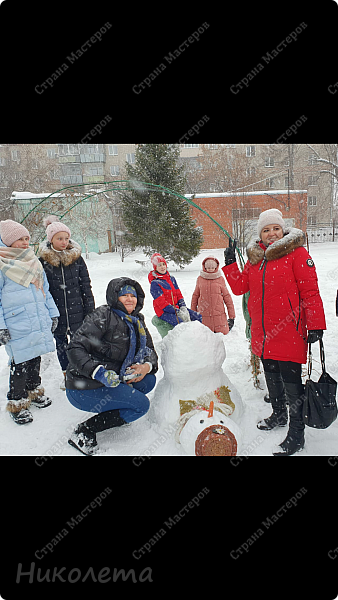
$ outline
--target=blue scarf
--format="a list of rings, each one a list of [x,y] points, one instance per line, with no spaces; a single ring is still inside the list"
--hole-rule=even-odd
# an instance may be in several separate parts
[[[151,350],[146,345],[146,333],[144,328],[140,319],[125,313],[115,308],[111,308],[112,312],[118,315],[127,325],[129,329],[130,341],[129,349],[126,357],[121,367],[119,376],[121,380],[125,374],[126,368],[135,363],[143,363],[146,356],[151,355]],[[137,353],[135,354],[137,340],[134,325],[137,325],[140,342],[140,347]]]

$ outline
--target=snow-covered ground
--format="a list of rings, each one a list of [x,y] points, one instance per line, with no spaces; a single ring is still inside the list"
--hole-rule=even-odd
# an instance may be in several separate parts
[[[40,466],[52,456],[82,455],[67,443],[69,435],[77,424],[92,415],[76,409],[68,401],[60,386],[62,375],[55,352],[42,357],[41,377],[47,394],[53,401],[52,405],[44,410],[32,406],[33,423],[21,426],[14,423],[5,409],[9,372],[5,348],[0,346],[0,455],[37,455],[36,463]],[[233,296],[236,312],[235,326],[224,339],[226,354],[223,369],[240,394],[245,404],[245,410],[241,424],[243,432],[242,456],[271,455],[273,450],[285,437],[287,428],[282,428],[269,432],[259,431],[256,426],[257,421],[271,414],[271,405],[264,402],[263,398],[266,391],[264,375],[260,375],[261,389],[254,388],[249,361],[250,357],[241,307],[242,298]],[[150,421],[149,414],[128,426],[100,433],[97,437],[99,446],[98,455],[135,455],[135,465],[141,464],[144,456],[167,455],[185,456],[181,446],[175,442],[173,426],[164,422],[160,425]],[[146,268],[134,261],[147,259],[141,252],[135,252],[122,263],[119,255],[114,253],[98,255],[92,252],[86,261],[91,277],[96,306],[104,304],[107,284],[113,277],[126,276],[136,279],[144,289],[146,296],[143,313],[160,359],[162,340],[150,321],[154,315],[147,276],[150,269],[150,262]],[[327,321],[327,330],[324,335],[327,371],[338,381],[338,319],[335,315],[335,301],[338,284],[338,243],[325,243],[311,245],[310,253],[315,262]],[[336,455],[338,450],[338,420],[326,430],[320,431],[306,427],[306,444],[304,450],[294,456]],[[216,256],[223,266],[223,250],[204,250],[182,271],[169,262],[169,271],[176,277],[186,302],[189,306],[203,258],[210,254]],[[316,380],[320,373],[319,350],[317,343],[313,348],[315,363],[312,377]],[[161,365],[157,374],[157,383],[163,376]],[[151,402],[154,393],[154,389],[148,396]]]

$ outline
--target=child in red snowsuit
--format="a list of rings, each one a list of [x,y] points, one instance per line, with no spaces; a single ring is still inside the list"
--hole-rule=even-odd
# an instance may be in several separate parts
[[[153,298],[153,304],[156,315],[153,319],[152,322],[158,329],[162,337],[167,334],[169,330],[176,326],[176,325],[185,321],[196,320],[202,322],[202,316],[192,310],[187,308],[182,294],[174,277],[168,273],[166,260],[158,253],[154,253],[150,259],[154,269],[149,273],[148,278],[150,285],[150,291]]]

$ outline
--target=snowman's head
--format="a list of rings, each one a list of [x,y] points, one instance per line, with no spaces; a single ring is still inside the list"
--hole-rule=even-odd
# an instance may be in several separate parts
[[[209,411],[202,410],[192,416],[184,426],[180,436],[180,443],[187,454],[199,456],[236,456],[241,438],[241,431],[235,422],[218,411],[213,411],[213,406],[210,406]]]

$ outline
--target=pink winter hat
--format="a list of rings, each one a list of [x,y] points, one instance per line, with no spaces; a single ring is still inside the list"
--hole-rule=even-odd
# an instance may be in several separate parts
[[[1,238],[4,244],[9,247],[16,241],[22,237],[27,236],[30,238],[30,235],[27,229],[22,225],[12,220],[8,220],[0,221],[0,232]]]
[[[54,235],[59,232],[67,232],[71,237],[71,230],[63,222],[59,221],[58,217],[54,215],[48,215],[43,221],[43,223],[46,228],[46,232],[48,241],[51,242]]]
[[[164,262],[167,268],[167,263],[160,253],[154,253],[150,258],[150,260],[154,268],[156,269],[157,265],[162,262]]]

